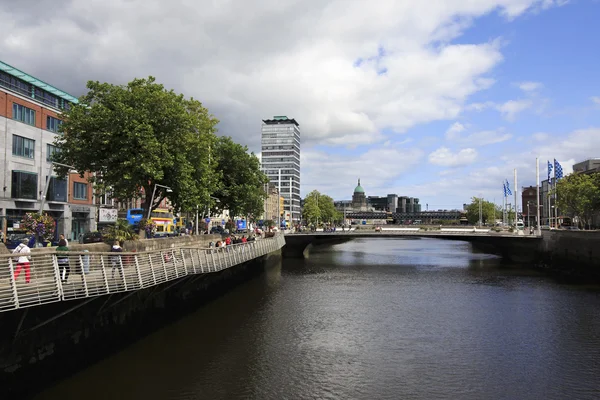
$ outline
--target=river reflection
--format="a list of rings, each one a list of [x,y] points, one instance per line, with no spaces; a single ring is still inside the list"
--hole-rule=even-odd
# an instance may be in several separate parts
[[[306,260],[287,259],[266,267],[263,275],[239,287],[187,317],[45,391],[37,399],[322,399],[600,399],[600,289],[567,286],[532,270],[504,264],[494,256],[472,251],[468,243],[427,239],[356,239],[344,244],[311,248]]]

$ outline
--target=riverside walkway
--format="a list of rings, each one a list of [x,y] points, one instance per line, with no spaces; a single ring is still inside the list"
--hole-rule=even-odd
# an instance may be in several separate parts
[[[267,238],[245,243],[231,245],[224,248],[211,248],[187,247],[141,252],[124,252],[120,253],[100,252],[67,252],[70,272],[67,282],[62,282],[60,278],[61,270],[56,253],[40,252],[31,253],[31,280],[27,284],[24,267],[17,279],[13,275],[17,267],[15,255],[0,255],[0,312],[51,303],[134,291],[158,285],[193,275],[206,274],[221,271],[279,250],[286,244],[283,234],[271,238]]]

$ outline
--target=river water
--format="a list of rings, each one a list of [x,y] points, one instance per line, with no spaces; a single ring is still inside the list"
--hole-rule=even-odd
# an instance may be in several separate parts
[[[600,288],[568,285],[531,270],[504,264],[494,256],[474,252],[468,243],[416,238],[412,239],[361,239],[338,245],[313,248],[305,260],[284,259],[266,267],[264,274],[242,285],[190,315],[45,391],[37,399],[128,399],[454,399],[600,399]]]

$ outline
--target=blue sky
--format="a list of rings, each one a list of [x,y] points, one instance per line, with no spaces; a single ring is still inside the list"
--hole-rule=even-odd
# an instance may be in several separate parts
[[[136,77],[154,76],[168,87],[201,100],[220,121],[219,130],[260,154],[260,121],[278,114],[293,117],[301,124],[302,152],[302,195],[316,189],[338,199],[349,199],[359,177],[368,195],[396,194],[417,197],[431,209],[459,208],[474,195],[501,202],[502,182],[518,170],[518,186],[535,184],[535,157],[539,155],[544,177],[546,160],[556,158],[569,173],[572,163],[600,155],[600,83],[597,75],[600,2],[592,0],[379,0],[376,7],[365,1],[331,0],[306,0],[302,2],[279,0],[232,0],[225,2],[172,0],[167,6],[160,0],[54,0],[51,7],[32,8],[18,3],[0,11],[0,22],[9,34],[0,39],[2,60],[77,96],[83,94],[88,79],[124,84]]]

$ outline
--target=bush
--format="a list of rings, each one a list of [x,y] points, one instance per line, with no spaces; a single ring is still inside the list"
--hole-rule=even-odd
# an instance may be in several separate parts
[[[122,243],[127,240],[138,240],[138,235],[134,231],[132,226],[124,219],[118,219],[115,225],[108,227],[103,236],[106,242],[111,243],[117,240]]]

